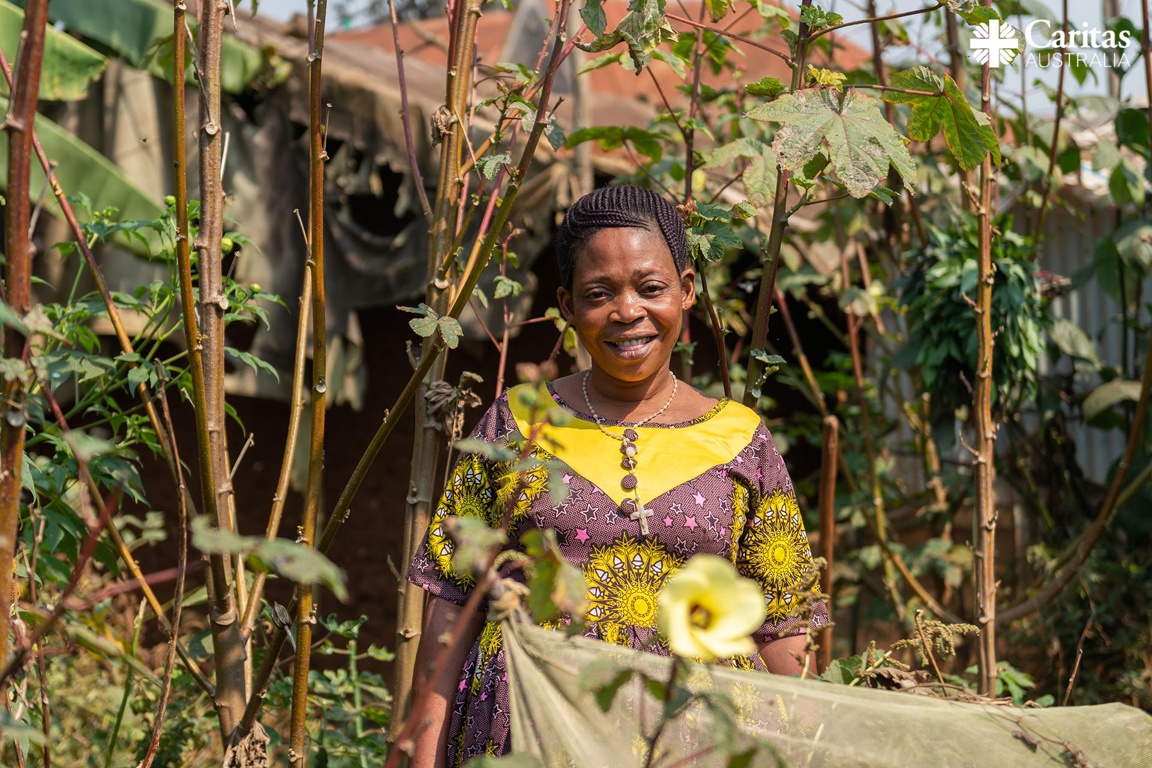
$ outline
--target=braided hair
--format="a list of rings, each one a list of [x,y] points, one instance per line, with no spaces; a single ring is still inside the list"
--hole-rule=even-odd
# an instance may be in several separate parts
[[[556,236],[556,253],[562,286],[571,289],[575,260],[590,238],[602,228],[638,228],[661,233],[671,254],[678,274],[683,272],[688,266],[687,238],[682,218],[674,205],[660,195],[650,190],[633,186],[622,185],[596,189],[577,200],[568,210]]]

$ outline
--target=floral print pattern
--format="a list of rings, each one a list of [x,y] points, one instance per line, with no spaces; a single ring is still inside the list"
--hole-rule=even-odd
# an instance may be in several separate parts
[[[665,581],[693,554],[707,552],[727,557],[746,576],[759,583],[764,593],[769,618],[752,636],[759,643],[800,633],[829,621],[824,604],[814,604],[812,616],[792,616],[789,610],[798,578],[811,564],[811,555],[790,479],[768,431],[760,424],[735,455],[720,456],[709,469],[643,504],[655,513],[648,521],[650,536],[641,536],[639,526],[600,488],[538,445],[531,454],[539,464],[516,480],[508,464],[498,464],[476,454],[461,457],[436,508],[424,543],[409,568],[408,578],[432,594],[461,605],[466,601],[476,579],[451,568],[453,546],[447,522],[451,516],[475,516],[494,526],[501,524],[508,499],[514,495],[509,539],[513,547],[530,527],[553,529],[563,555],[582,570],[589,586],[589,607],[584,636],[666,655],[669,651],[656,632],[656,599]],[[508,685],[499,624],[488,623],[467,657],[454,702],[448,740],[448,765],[458,766],[475,756],[506,753],[511,748]],[[515,448],[524,442],[504,395],[488,411],[472,434],[493,446]],[[724,400],[701,419],[668,427],[682,431],[684,441],[692,441],[694,427],[744,407]],[[765,669],[758,653],[725,661],[738,669]],[[565,490],[554,504],[546,463]],[[618,451],[604,450],[604,460],[619,464]],[[555,395],[558,404],[576,412]]]

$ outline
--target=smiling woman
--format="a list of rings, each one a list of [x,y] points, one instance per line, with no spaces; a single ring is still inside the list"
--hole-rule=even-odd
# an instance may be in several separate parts
[[[512,467],[475,454],[463,457],[454,471],[407,577],[431,594],[417,671],[425,671],[441,637],[473,588],[474,578],[453,568],[449,517],[472,516],[498,526],[504,517],[503,488],[518,487],[507,538],[515,548],[530,529],[552,529],[564,557],[582,570],[589,589],[584,636],[664,655],[687,648],[658,631],[656,609],[667,581],[696,553],[727,559],[747,580],[763,611],[746,644],[725,636],[729,666],[785,674],[801,672],[807,629],[828,623],[824,604],[805,606],[799,595],[811,575],[812,559],[789,476],[773,440],[757,414],[732,400],[717,400],[676,379],[668,367],[685,312],[695,300],[695,273],[689,268],[685,229],[676,207],[655,193],[633,187],[608,187],[579,199],[567,214],[556,239],[562,286],[557,293],[562,311],[590,355],[590,369],[551,382],[549,395],[570,417],[563,425],[534,423],[524,386],[511,389],[489,409],[472,435],[496,446],[520,447],[534,433],[533,458],[563,468],[558,475],[567,487],[563,502],[554,505],[543,470],[511,482]],[[507,671],[499,625],[469,616],[470,641],[453,649],[452,670],[414,716],[427,724],[416,741],[415,767],[458,765],[477,755],[506,753],[511,746]]]

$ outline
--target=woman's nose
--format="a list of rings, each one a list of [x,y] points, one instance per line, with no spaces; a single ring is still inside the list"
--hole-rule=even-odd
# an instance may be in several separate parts
[[[645,314],[645,310],[642,302],[639,296],[631,292],[623,292],[618,297],[614,311],[614,321],[625,323],[630,323],[642,318]]]

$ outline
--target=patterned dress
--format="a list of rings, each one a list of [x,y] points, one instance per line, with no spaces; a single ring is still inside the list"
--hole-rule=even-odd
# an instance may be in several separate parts
[[[622,489],[619,444],[604,435],[588,417],[566,403],[552,390],[552,398],[573,416],[565,426],[547,426],[535,441],[534,457],[547,461],[568,490],[562,502],[554,506],[546,468],[533,469],[519,484],[500,483],[508,468],[476,454],[465,454],[455,466],[423,542],[408,571],[408,579],[438,597],[463,605],[476,581],[473,576],[452,569],[452,543],[443,524],[451,516],[476,516],[497,527],[503,519],[508,487],[518,489],[508,538],[513,547],[530,528],[553,529],[565,558],[582,569],[590,589],[585,636],[666,655],[670,653],[656,632],[656,598],[665,580],[697,552],[720,554],[735,563],[739,572],[762,585],[768,618],[753,636],[757,643],[803,633],[829,621],[824,604],[814,604],[811,615],[794,615],[792,591],[811,564],[810,549],[788,473],[771,436],[755,413],[732,400],[723,400],[702,417],[682,424],[639,427],[636,473],[642,504],[652,512],[646,537],[620,506],[629,493]],[[474,756],[507,754],[511,748],[507,678],[499,624],[486,622],[465,663],[457,689],[449,727],[448,766],[458,766]],[[517,448],[532,431],[530,410],[516,386],[490,407],[472,434],[490,444]],[[728,660],[735,667],[764,670],[759,654]]]

